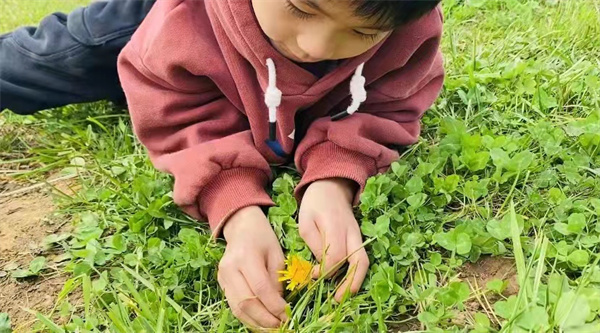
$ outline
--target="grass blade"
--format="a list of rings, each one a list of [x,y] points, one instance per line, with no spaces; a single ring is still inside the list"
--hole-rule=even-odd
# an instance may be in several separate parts
[[[56,333],[65,333],[65,331],[57,325],[51,320],[49,318],[38,312],[35,313],[36,318],[46,326],[51,332]]]
[[[519,227],[516,215],[514,206],[514,202],[511,202],[510,209],[511,237],[513,244],[513,250],[517,269],[518,279],[521,288],[525,288],[527,280],[527,276],[525,259],[521,243]]]

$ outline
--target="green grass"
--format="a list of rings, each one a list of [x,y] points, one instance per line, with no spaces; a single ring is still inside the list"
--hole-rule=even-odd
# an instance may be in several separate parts
[[[29,25],[36,26],[42,18],[53,12],[68,12],[78,6],[85,5],[92,0],[28,0],[24,1],[16,0],[2,0],[0,3],[0,33],[7,32],[20,26],[25,26]]]
[[[336,305],[331,299],[337,280],[320,282],[292,297],[292,318],[282,331],[309,332],[384,332],[401,327],[429,332],[600,332],[600,255],[600,60],[600,5],[599,1],[447,0],[444,6],[446,18],[443,45],[448,73],[443,93],[423,121],[425,126],[421,142],[410,149],[388,173],[370,179],[357,213],[373,265],[359,295]],[[50,171],[76,175],[83,187],[75,198],[59,197],[64,217],[72,219],[73,231],[49,241],[72,257],[57,269],[72,275],[61,294],[54,313],[38,314],[38,329],[55,332],[140,332],[237,332],[245,330],[232,315],[216,282],[216,267],[224,246],[210,242],[207,228],[178,212],[171,199],[172,179],[154,170],[131,132],[128,116],[104,103],[67,107],[24,118],[5,113],[0,119],[5,134],[0,139],[0,149],[8,153],[0,167],[14,170],[17,178],[42,178]],[[268,215],[286,251],[311,256],[298,234],[295,221],[297,207],[291,194],[297,176],[280,174],[272,189],[277,206]],[[495,281],[477,286],[463,279],[464,262],[476,262],[485,256],[501,256],[514,259],[520,287],[516,295],[502,294],[506,281]],[[40,2],[3,2],[14,14],[0,26],[4,31],[24,21],[34,22],[44,12],[36,9],[34,17],[25,15]],[[84,299],[79,303],[68,301],[80,290]],[[59,318],[68,324],[58,327]]]

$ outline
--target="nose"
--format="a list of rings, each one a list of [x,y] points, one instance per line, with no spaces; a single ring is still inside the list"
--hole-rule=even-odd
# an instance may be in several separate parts
[[[312,30],[298,36],[298,45],[304,54],[307,61],[319,61],[332,59],[335,52],[335,40],[332,34],[322,30],[317,32],[316,29],[310,29]]]

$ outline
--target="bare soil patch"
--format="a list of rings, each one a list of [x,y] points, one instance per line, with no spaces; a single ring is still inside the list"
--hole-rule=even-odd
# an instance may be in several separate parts
[[[496,279],[500,279],[508,281],[508,285],[504,292],[504,296],[508,296],[517,294],[519,289],[518,284],[516,267],[513,259],[498,257],[484,257],[475,263],[467,263],[462,272],[463,277],[469,281],[474,288],[485,289],[487,283],[492,280]]]
[[[33,184],[16,182],[7,178],[0,178],[0,312],[8,312],[14,331],[27,332],[34,321],[34,316],[23,309],[27,308],[44,313],[50,312],[53,308],[57,297],[67,277],[56,270],[46,273],[39,277],[16,280],[10,276],[14,268],[26,269],[33,258],[41,255],[46,256],[48,267],[57,267],[52,261],[59,253],[46,250],[43,243],[44,238],[50,234],[68,231],[70,224],[57,219],[51,193],[53,188],[47,186],[37,187],[32,190],[28,190]],[[72,193],[70,182],[65,181],[54,184],[64,193]]]
[[[493,304],[503,296],[507,297],[512,295],[516,295],[519,290],[516,267],[513,259],[498,257],[488,257],[483,257],[475,263],[466,263],[461,272],[461,277],[468,282],[472,290],[472,295],[479,295],[479,297],[471,298],[465,305],[467,310],[472,314],[476,312],[482,312],[487,314],[494,324],[499,325],[499,319],[494,316]],[[503,292],[502,296],[492,292],[486,292],[486,287],[487,283],[496,279],[500,279],[508,282],[506,288]],[[460,312],[452,321],[457,324],[462,325],[466,325],[468,320],[465,312]]]

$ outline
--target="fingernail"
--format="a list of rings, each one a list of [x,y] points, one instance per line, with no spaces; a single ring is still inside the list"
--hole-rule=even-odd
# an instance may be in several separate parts
[[[312,271],[312,278],[314,279],[318,279],[319,277],[319,266],[315,266]]]

